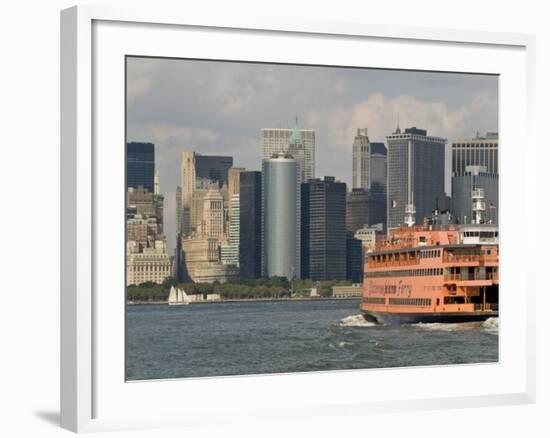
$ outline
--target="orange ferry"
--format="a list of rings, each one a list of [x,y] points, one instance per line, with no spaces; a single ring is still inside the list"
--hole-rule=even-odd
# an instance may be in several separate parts
[[[392,230],[387,238],[376,246],[375,251],[366,255],[361,312],[368,321],[385,324],[428,322],[457,322],[483,320],[498,315],[498,227],[490,224],[467,225],[431,225],[403,227]]]

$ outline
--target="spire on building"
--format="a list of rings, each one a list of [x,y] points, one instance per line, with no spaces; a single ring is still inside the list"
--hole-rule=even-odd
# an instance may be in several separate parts
[[[160,181],[159,172],[158,168],[155,169],[154,180],[154,194],[156,195],[160,194]]]
[[[399,124],[399,112],[397,115],[397,125],[395,133],[398,134],[402,133],[401,132]]]
[[[291,135],[289,139],[289,144],[292,145],[302,145],[303,143],[301,134],[300,130],[298,126],[298,117],[296,114],[294,127]]]

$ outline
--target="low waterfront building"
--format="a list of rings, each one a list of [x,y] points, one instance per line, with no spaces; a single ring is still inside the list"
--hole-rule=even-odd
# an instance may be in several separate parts
[[[149,282],[160,284],[172,275],[172,263],[169,256],[163,250],[159,250],[152,248],[148,248],[139,253],[127,253],[126,280],[127,286],[132,285],[137,285]]]
[[[356,283],[349,286],[336,286],[332,287],[332,297],[335,298],[361,298],[363,289],[361,283]]]
[[[193,304],[194,303],[199,303],[210,302],[221,301],[221,295],[219,294],[188,294],[187,297],[189,301],[189,303]]]

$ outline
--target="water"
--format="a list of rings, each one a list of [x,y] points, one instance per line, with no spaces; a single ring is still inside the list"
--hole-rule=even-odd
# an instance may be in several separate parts
[[[184,306],[150,305],[127,306],[127,380],[273,373],[447,364],[498,362],[498,319],[494,318],[482,323],[439,324],[415,324],[399,326],[381,326],[365,321],[358,312],[359,300],[317,300],[315,301],[227,303],[200,304]]]

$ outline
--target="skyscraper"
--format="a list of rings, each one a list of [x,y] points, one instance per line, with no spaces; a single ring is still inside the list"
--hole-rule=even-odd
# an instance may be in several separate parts
[[[146,218],[154,217],[158,228],[158,233],[164,233],[164,196],[160,194],[154,194],[141,186],[137,188],[129,187],[126,198],[126,209],[127,217],[130,218],[136,215]]]
[[[240,223],[240,194],[233,194],[230,199],[231,212],[228,231],[228,241],[221,246],[221,260],[223,264],[239,265]]]
[[[309,279],[316,280],[346,279],[346,183],[335,181],[334,177],[326,176],[323,180],[317,179],[311,180],[301,186],[304,197],[302,201],[302,235],[306,241],[301,243],[308,246],[307,251],[302,250],[302,254],[309,259],[302,261]]]
[[[499,171],[498,162],[498,133],[494,132],[488,132],[485,137],[481,137],[478,132],[475,139],[465,140],[457,140],[452,142],[452,175],[460,175],[467,172],[466,166],[484,166],[486,169],[486,173],[498,175]]]
[[[451,182],[452,192],[452,212],[456,220],[460,223],[471,223],[473,218],[472,213],[472,192],[474,188],[479,188],[484,190],[486,204],[488,207],[484,214],[486,222],[498,223],[498,132],[489,132],[483,138],[477,133],[475,139],[465,140],[457,140],[452,142],[452,178]]]
[[[155,183],[155,155],[154,144],[150,143],[131,142],[126,145],[126,183],[127,189],[131,187],[136,188],[142,186],[151,193],[154,193]]]
[[[244,278],[257,278],[261,277],[262,271],[261,267],[262,255],[262,234],[261,230],[262,222],[262,173],[259,171],[245,171],[240,174],[240,219],[239,248],[239,264],[240,276]]]
[[[399,128],[391,135],[387,136],[388,154],[387,218],[387,227],[403,226],[405,222],[405,211],[407,206],[414,206],[416,210],[416,223],[421,223],[425,217],[430,217],[432,212],[445,197],[444,183],[445,179],[445,149],[446,139],[427,135],[427,130],[411,127],[402,132]]]
[[[229,170],[233,165],[233,157],[229,156],[202,155],[195,152],[195,172],[197,178],[206,178],[214,182],[218,182],[220,186],[228,183],[228,174]]]
[[[300,231],[299,218],[300,196],[298,182],[298,165],[296,160],[289,154],[281,152],[269,159],[263,160],[262,185],[262,216],[263,248],[262,267],[267,277],[282,276],[288,279],[300,278]]]
[[[219,239],[224,237],[224,217],[223,198],[219,190],[212,185],[208,190],[204,197],[203,218],[203,227],[202,232],[205,236]]]
[[[269,159],[275,154],[282,152],[289,152],[300,164],[301,168],[300,180],[305,183],[310,179],[315,177],[315,131],[310,129],[299,129],[297,117],[293,128],[261,128],[261,134],[262,156],[263,160]],[[303,166],[300,162],[301,157],[295,157],[297,149],[303,149]],[[289,149],[294,149],[294,155]]]
[[[377,182],[373,182],[370,189],[353,189],[348,193],[346,203],[346,226],[347,230],[353,233],[365,225],[383,224],[385,228],[386,222],[386,192],[382,185]]]
[[[453,175],[452,180],[452,205],[451,210],[454,217],[459,224],[468,224],[473,223],[474,218],[473,213],[473,206],[472,193],[474,189],[483,189],[484,195],[484,199],[486,207],[483,220],[494,224],[498,224],[498,174],[487,172],[486,166],[466,166],[464,173]]]
[[[354,139],[352,151],[352,188],[357,189],[366,189],[370,188],[370,168],[369,164],[370,150],[370,142],[367,133],[367,129],[357,129],[357,134]]]
[[[353,233],[364,226],[365,224],[369,224],[369,190],[362,188],[354,188],[347,194],[346,207],[346,226],[347,230]]]
[[[376,183],[380,184],[383,188],[385,193],[387,185],[387,149],[384,143],[380,142],[371,142],[370,145],[369,170],[370,176],[370,187]]]
[[[241,167],[231,167],[228,171],[227,197],[228,203],[227,208],[228,206],[228,222],[231,221],[232,213],[232,199],[234,194],[240,194],[240,174],[246,169]],[[228,230],[230,225],[229,223],[228,223]]]
[[[198,186],[202,186],[203,188],[211,183],[217,183],[219,187],[228,183],[228,172],[233,164],[233,158],[228,156],[211,156],[201,155],[192,150],[182,150],[180,177],[181,196],[177,214],[181,222],[181,231],[184,236],[192,235],[192,225],[196,226],[198,221],[196,212],[193,212],[193,199]]]
[[[354,283],[358,283],[362,281],[363,275],[363,252],[361,240],[355,238],[353,233],[346,232],[345,246],[346,254],[346,279],[350,280]]]

